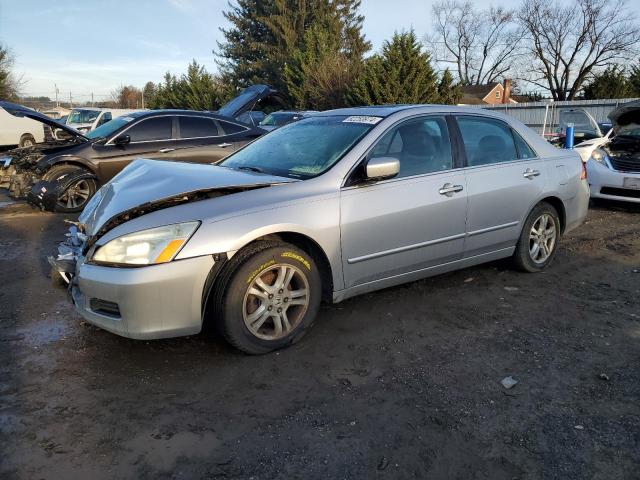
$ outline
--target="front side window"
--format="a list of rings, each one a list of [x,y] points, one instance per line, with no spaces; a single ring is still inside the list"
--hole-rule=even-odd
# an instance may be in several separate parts
[[[334,115],[313,117],[286,125],[258,139],[219,163],[219,166],[237,169],[244,169],[293,178],[310,178],[324,173],[342,158],[382,118],[376,117]]]
[[[400,162],[400,172],[396,178],[430,173],[453,169],[453,162],[450,141],[446,121],[443,116],[431,116],[422,118],[409,120],[393,128],[382,137],[368,155],[368,159],[379,157],[390,157],[397,158]]]
[[[498,120],[494,120],[489,118],[458,116],[457,120],[464,144],[467,161],[467,166],[478,166],[511,161],[518,158],[514,141],[510,128],[504,123]]]
[[[212,119],[203,117],[196,117],[180,116],[179,118],[180,126],[180,137],[184,139],[203,137],[211,137],[218,136],[218,131],[217,126]]]
[[[132,127],[124,133],[130,136],[131,142],[153,141],[164,140],[170,140],[172,137],[172,117],[168,116],[163,116],[144,120]]]

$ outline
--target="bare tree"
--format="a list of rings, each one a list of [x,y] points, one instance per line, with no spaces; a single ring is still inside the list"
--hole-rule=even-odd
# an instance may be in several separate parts
[[[116,105],[116,108],[121,108],[130,109],[141,108],[142,98],[142,94],[141,90],[131,85],[127,86],[122,85],[114,91],[111,94],[113,100]]]
[[[576,0],[570,5],[557,3],[553,0],[526,0],[516,15],[528,38],[528,46],[533,62],[528,68],[529,73],[522,78],[537,86],[549,90],[554,100],[571,100],[578,94],[586,78],[593,72],[620,62],[637,54],[637,48],[640,43],[640,26],[624,0],[613,2],[606,0]]]
[[[454,64],[459,81],[462,85],[477,85],[494,82],[505,76],[511,69],[519,53],[523,33],[515,23],[515,12],[501,7],[480,11],[476,10],[471,1],[444,0],[433,5],[433,32],[425,38],[431,47],[438,62]]]

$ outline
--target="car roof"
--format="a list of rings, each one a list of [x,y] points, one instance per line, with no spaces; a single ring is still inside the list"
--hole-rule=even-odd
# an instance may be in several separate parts
[[[142,118],[159,115],[174,115],[197,116],[205,116],[217,119],[238,123],[236,120],[210,111],[202,111],[178,109],[160,109],[158,110],[148,110],[130,113],[124,116],[131,116],[137,118]]]
[[[357,116],[373,116],[386,118],[396,113],[409,110],[418,109],[437,112],[478,113],[489,116],[493,116],[502,117],[502,115],[494,115],[494,112],[485,109],[474,107],[433,104],[394,104],[392,105],[369,106],[345,108],[325,111],[314,114],[314,116],[326,116],[334,115]]]

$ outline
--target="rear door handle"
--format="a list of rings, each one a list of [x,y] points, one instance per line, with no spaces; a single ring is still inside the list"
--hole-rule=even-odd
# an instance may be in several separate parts
[[[459,192],[463,190],[463,186],[461,185],[454,185],[450,183],[445,183],[439,190],[440,195],[445,195],[449,197],[450,197],[455,193]]]
[[[159,150],[159,153],[167,153],[171,152],[175,150],[174,148],[164,148]]]
[[[527,168],[523,174],[524,177],[531,180],[532,179],[540,175],[540,171],[531,169],[532,168]]]
[[[223,143],[216,145],[221,148],[226,148],[232,146],[232,144],[230,143]]]

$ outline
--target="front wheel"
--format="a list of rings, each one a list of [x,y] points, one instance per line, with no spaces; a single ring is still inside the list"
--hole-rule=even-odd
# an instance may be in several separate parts
[[[561,227],[558,212],[552,205],[542,202],[536,206],[526,219],[514,255],[514,261],[517,267],[524,271],[531,272],[536,272],[544,270],[549,266],[556,254],[561,234]]]
[[[72,165],[58,165],[51,168],[47,173],[46,180],[53,182],[63,182],[68,179],[78,176],[79,178],[69,183],[63,191],[59,192],[55,207],[55,212],[66,213],[81,212],[91,197],[96,193],[97,187],[96,181],[93,177],[83,176],[82,174],[90,172],[84,168]]]
[[[312,325],[319,309],[322,291],[320,274],[314,261],[307,253],[290,244],[266,241],[257,243],[239,252],[231,259],[221,280],[216,297],[216,320],[224,336],[232,345],[249,354],[262,354],[291,345],[301,339]]]

